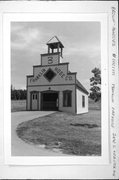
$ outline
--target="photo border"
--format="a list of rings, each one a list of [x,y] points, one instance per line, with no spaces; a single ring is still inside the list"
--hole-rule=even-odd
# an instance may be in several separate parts
[[[0,115],[0,150],[0,175],[1,179],[51,179],[56,178],[79,179],[119,179],[119,140],[118,142],[119,134],[119,120],[118,122],[119,114],[118,110],[119,106],[119,75],[118,52],[118,1],[57,1],[35,1],[37,2],[19,1],[15,2],[15,1],[9,2],[11,1],[0,1],[0,40],[1,38],[0,45],[0,80],[1,84],[0,89],[0,98],[1,102]],[[23,166],[11,165],[5,164],[5,156],[4,145],[5,141],[4,133],[5,135],[4,126],[4,122],[5,118],[4,116],[5,110],[3,106],[4,104],[4,99],[3,95],[5,94],[4,89],[4,81],[3,76],[4,78],[3,70],[4,72],[3,61],[3,17],[5,13],[20,13],[48,13],[57,12],[64,13],[62,12],[69,13],[83,13],[81,14],[89,13],[98,14],[103,13],[107,14],[107,39],[108,49],[107,47],[109,61],[108,66],[108,71],[109,83],[108,81],[109,89],[109,105],[108,103],[109,110],[108,119],[109,123],[108,125],[109,135],[108,140],[109,138],[109,163],[105,164],[95,165],[96,164],[86,165],[81,164],[79,165],[64,165],[42,166],[40,165],[36,166],[32,165],[28,166]],[[115,57],[111,56],[115,53]],[[112,68],[114,73],[112,76]]]

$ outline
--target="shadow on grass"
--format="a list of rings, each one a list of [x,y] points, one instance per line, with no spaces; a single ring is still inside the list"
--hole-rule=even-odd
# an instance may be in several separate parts
[[[96,124],[86,124],[88,123],[81,124],[77,123],[73,124],[72,123],[69,125],[73,126],[80,127],[93,128],[95,128],[100,127]]]

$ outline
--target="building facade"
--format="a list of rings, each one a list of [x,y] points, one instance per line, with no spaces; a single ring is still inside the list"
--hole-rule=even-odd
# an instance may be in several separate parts
[[[81,83],[77,80],[76,76],[77,72],[70,72],[69,69],[69,63],[62,63],[63,47],[64,49],[64,47],[60,40],[55,36],[47,43],[48,48],[48,52],[45,54],[41,54],[41,65],[33,66],[33,75],[27,76],[27,99],[26,106],[27,110],[48,111],[61,111],[80,114],[80,113],[84,113],[88,112],[88,93]]]

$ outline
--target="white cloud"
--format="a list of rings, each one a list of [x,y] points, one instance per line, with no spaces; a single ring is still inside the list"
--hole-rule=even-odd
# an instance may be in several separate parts
[[[11,45],[12,49],[23,50],[31,50],[32,48],[33,46],[35,50],[35,47],[32,45],[37,45],[37,42],[41,40],[42,38],[42,34],[40,30],[36,28],[26,28],[25,26],[15,25],[16,26],[12,26],[11,31],[12,31],[11,36]]]
[[[69,46],[68,47],[65,51],[65,55],[68,55],[81,54],[79,55],[83,54],[87,54],[92,56],[94,53],[94,56],[96,52],[96,54],[99,53],[100,53],[100,46],[96,44],[85,44],[75,43],[73,44],[72,44]]]

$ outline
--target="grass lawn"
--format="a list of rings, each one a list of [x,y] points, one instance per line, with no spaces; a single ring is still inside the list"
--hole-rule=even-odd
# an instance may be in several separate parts
[[[26,109],[26,100],[12,100],[11,103],[11,112],[25,111]]]
[[[54,113],[49,115],[32,120],[24,122],[18,125],[17,130],[16,129],[17,134],[23,141],[37,145],[41,144],[45,145],[45,148],[54,149],[58,149],[62,151],[63,153],[71,155],[89,156],[100,156],[101,154],[101,118],[100,103],[96,104],[92,102],[94,101],[89,101],[90,103],[90,108],[89,113],[85,114],[77,115],[73,115],[69,113],[59,112]]]

